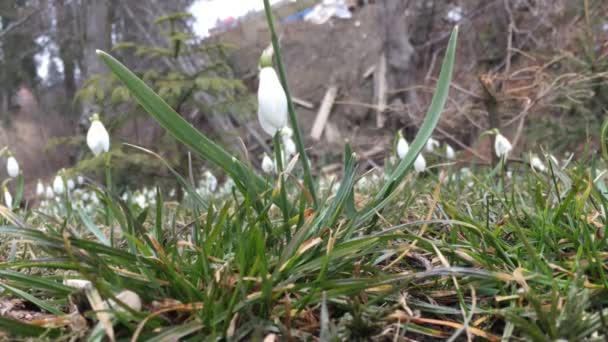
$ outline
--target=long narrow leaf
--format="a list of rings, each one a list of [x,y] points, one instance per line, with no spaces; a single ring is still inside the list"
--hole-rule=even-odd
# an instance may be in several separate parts
[[[256,174],[244,164],[228,153],[218,145],[196,129],[176,112],[158,95],[130,70],[117,60],[105,52],[98,50],[97,53],[103,61],[117,78],[121,80],[136,100],[152,117],[174,137],[203,158],[208,160],[227,172],[233,179],[241,191],[254,195],[266,190],[266,184],[262,178]]]

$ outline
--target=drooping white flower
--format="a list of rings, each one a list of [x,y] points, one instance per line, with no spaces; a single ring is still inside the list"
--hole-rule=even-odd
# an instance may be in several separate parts
[[[36,196],[38,197],[42,197],[44,194],[45,190],[44,185],[41,180],[38,180],[36,188]]]
[[[436,147],[437,149],[440,145],[440,142],[435,139],[431,137],[426,143],[426,145],[425,147],[427,152],[433,152]]]
[[[291,138],[288,138],[283,141],[284,143],[284,147],[285,155],[286,159],[290,159],[291,156],[295,155],[296,151],[296,147],[295,144]]]
[[[6,168],[8,175],[12,178],[14,178],[18,176],[19,172],[19,165],[16,159],[12,155],[8,157],[7,162]]]
[[[400,132],[399,131],[399,136],[397,144],[397,154],[400,159],[403,159],[409,150],[409,146],[407,142]]]
[[[65,189],[65,185],[63,179],[60,175],[57,175],[54,180],[53,183],[53,192],[57,195],[61,195],[64,193]]]
[[[75,189],[76,185],[73,179],[71,179],[71,178],[67,180],[67,186],[69,191],[71,191]]]
[[[145,195],[142,193],[141,193],[136,196],[135,195],[134,201],[141,209],[145,208],[147,200]]]
[[[539,157],[535,156],[534,155],[530,162],[531,167],[536,170],[541,172],[545,172],[547,169],[543,162],[541,161]]]
[[[109,150],[110,144],[109,134],[100,120],[98,115],[94,114],[91,119],[91,125],[87,133],[87,137],[86,138],[88,147],[89,147],[94,155],[97,156],[100,154]]]
[[[419,154],[416,159],[414,163],[414,167],[416,172],[419,173],[421,173],[425,171],[426,167],[426,161],[422,155],[423,154]]]
[[[260,71],[259,77],[258,100],[258,119],[264,131],[273,137],[276,133],[287,125],[287,111],[288,111],[286,94],[273,67],[263,67]]]
[[[49,198],[49,200],[54,198],[54,192],[51,186],[48,186],[46,187],[45,196],[48,200]]]
[[[512,149],[512,145],[511,144],[504,136],[499,133],[496,135],[494,147],[496,155],[500,158],[506,158]]]
[[[78,177],[77,175],[77,184],[81,185],[84,184],[85,180],[84,177],[79,175]]]
[[[5,186],[3,195],[4,199],[4,203],[7,208],[12,208],[13,200],[13,199],[10,193],[6,187]]]
[[[448,160],[452,160],[455,159],[455,152],[453,148],[448,144],[446,142],[446,157]]]
[[[275,170],[275,165],[272,159],[265,153],[264,154],[261,166],[264,173],[269,174],[273,173]]]
[[[205,175],[206,183],[206,187],[209,192],[215,192],[215,189],[216,191],[218,185],[218,181],[216,177],[208,170],[203,174]]]

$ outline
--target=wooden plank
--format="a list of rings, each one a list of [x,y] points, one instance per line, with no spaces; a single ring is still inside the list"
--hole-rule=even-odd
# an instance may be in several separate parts
[[[379,60],[378,65],[374,74],[375,88],[374,86],[375,97],[377,106],[376,115],[376,128],[383,128],[386,120],[385,113],[387,109],[387,74],[387,63],[386,54],[382,53]]]
[[[317,141],[320,139],[330,114],[338,92],[338,86],[334,85],[329,87],[325,94],[325,95],[313,124],[310,136],[311,136],[313,140]]]
[[[293,103],[307,109],[314,109],[314,104],[311,102],[295,97],[292,96],[292,99]]]

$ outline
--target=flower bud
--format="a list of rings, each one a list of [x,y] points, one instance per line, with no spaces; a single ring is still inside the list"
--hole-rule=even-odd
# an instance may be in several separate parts
[[[38,197],[42,197],[44,195],[45,189],[43,184],[41,180],[38,180],[36,188],[36,196]]]
[[[531,159],[530,163],[531,167],[536,170],[541,172],[545,172],[547,169],[543,162],[541,161],[539,157],[535,156]]]
[[[431,137],[426,143],[426,147],[425,147],[427,152],[433,152],[435,148],[439,147],[440,146],[440,142]]]
[[[453,148],[448,144],[446,142],[446,157],[448,160],[452,160],[455,159],[455,152]]]
[[[416,159],[414,163],[414,167],[416,172],[419,173],[421,173],[425,171],[426,167],[426,162],[422,154],[419,154]]]
[[[272,136],[285,127],[287,123],[287,100],[285,92],[273,67],[265,67],[261,69],[259,77],[258,100],[258,117],[260,124],[265,132]]]
[[[16,159],[11,155],[10,155],[7,160],[6,171],[7,169],[7,174],[12,178],[14,178],[18,176],[20,168],[18,163]]]
[[[284,147],[285,155],[286,159],[290,159],[291,156],[295,155],[296,151],[296,147],[295,144],[291,138],[288,138],[284,140]]]
[[[54,196],[54,192],[51,186],[47,186],[45,192],[45,197],[50,200],[51,199],[53,199],[55,195]]]
[[[264,173],[269,174],[273,173],[275,170],[275,165],[272,159],[265,153],[264,154],[262,162],[262,169]]]
[[[397,144],[397,154],[400,159],[403,159],[406,155],[409,150],[409,146],[407,142],[402,135],[401,132],[398,132],[398,136],[399,136]]]
[[[511,144],[504,136],[499,133],[496,135],[494,147],[497,157],[502,158],[506,158],[512,149],[512,145]]]
[[[57,175],[54,180],[53,183],[53,192],[57,195],[61,195],[64,193],[65,189],[65,185],[63,180],[61,176],[59,175]]]
[[[91,149],[92,153],[96,156],[104,152],[108,152],[110,145],[109,135],[103,124],[101,122],[98,115],[94,114],[91,119],[91,125],[87,133],[87,137],[86,138],[88,147]]]
[[[3,195],[4,199],[4,203],[7,208],[12,208],[13,200],[13,199],[10,193],[6,187],[4,187],[4,191]]]

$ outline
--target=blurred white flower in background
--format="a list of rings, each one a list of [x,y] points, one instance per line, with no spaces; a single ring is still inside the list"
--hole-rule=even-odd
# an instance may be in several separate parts
[[[41,180],[38,180],[36,187],[36,195],[37,197],[41,197],[43,196],[45,192],[45,188],[44,185]]]
[[[423,156],[422,154],[419,154],[416,159],[414,163],[414,167],[416,172],[419,173],[421,173],[425,171],[426,167],[426,161]]]
[[[403,159],[409,150],[409,146],[407,142],[400,131],[398,132],[397,153],[397,154],[400,159]]]
[[[4,203],[7,208],[12,208],[13,199],[12,196],[6,187],[5,186],[3,190]]]
[[[58,174],[55,178],[53,182],[53,190],[54,194],[58,195],[62,195],[64,193],[65,189],[65,185],[62,177]]]
[[[437,149],[440,145],[440,142],[435,139],[431,137],[426,143],[426,145],[425,147],[427,152],[433,152],[436,147]]]
[[[47,186],[46,189],[45,193],[45,197],[50,200],[51,199],[53,199],[55,195],[54,196],[54,192],[51,186]]]
[[[512,145],[511,144],[504,136],[499,133],[498,132],[495,138],[495,142],[494,147],[496,155],[500,158],[506,158],[512,149]]]
[[[530,162],[531,167],[536,170],[542,172],[546,172],[547,169],[543,162],[542,162],[538,156],[533,156]]]
[[[446,143],[446,157],[448,160],[452,160],[455,159],[455,153],[454,149],[450,145]]]
[[[265,153],[264,153],[261,166],[264,173],[269,174],[273,173],[275,170],[275,166],[273,160]]]

